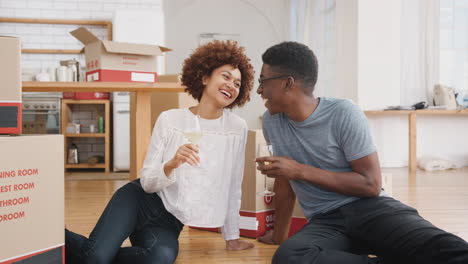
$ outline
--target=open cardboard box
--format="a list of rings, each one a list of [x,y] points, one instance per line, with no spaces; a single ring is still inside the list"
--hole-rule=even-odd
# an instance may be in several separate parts
[[[171,49],[156,45],[128,43],[105,40],[101,40],[85,27],[81,27],[71,32],[72,35],[85,45],[84,49],[86,64],[86,81],[101,81],[124,82],[136,81],[137,82],[156,82],[157,75],[156,72],[157,62],[157,57],[163,55],[164,52],[171,51]]]
[[[128,43],[105,40],[101,40],[85,27],[81,27],[69,33],[85,45],[84,49],[86,64],[86,81],[117,82],[157,82],[157,62],[158,56],[162,56],[164,52],[171,51],[171,49],[156,45]],[[73,99],[108,99],[110,95],[103,93],[64,93],[64,98]]]

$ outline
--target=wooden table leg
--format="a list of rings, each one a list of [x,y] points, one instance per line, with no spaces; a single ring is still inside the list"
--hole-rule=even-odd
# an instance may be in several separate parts
[[[416,171],[417,167],[417,158],[416,145],[417,141],[416,134],[416,114],[414,113],[410,113],[408,117],[409,139],[409,168],[410,172],[412,172]]]
[[[151,124],[151,92],[131,92],[130,111],[130,181],[140,177],[140,169],[141,169],[145,158],[146,152],[150,142],[152,129]]]

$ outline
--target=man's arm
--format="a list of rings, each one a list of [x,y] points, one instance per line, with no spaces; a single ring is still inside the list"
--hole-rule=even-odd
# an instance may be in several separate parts
[[[347,195],[362,197],[374,197],[379,195],[381,188],[381,174],[377,151],[366,156],[350,162],[352,172],[337,172],[320,169],[315,167],[299,163],[287,157],[268,157],[258,158],[257,161],[267,161],[271,163],[267,165],[259,165],[258,169],[263,173],[270,177],[279,178],[290,180],[301,180],[306,181],[323,188],[327,190]]]
[[[277,178],[274,183],[275,201],[275,216],[274,229],[269,231],[259,238],[259,241],[269,244],[280,244],[287,239],[289,231],[290,226],[290,222],[294,207],[295,199],[295,195],[287,179],[281,178]]]
[[[381,172],[377,152],[374,153],[350,162],[352,172],[336,172],[320,169],[302,164],[300,164],[301,168],[301,175],[299,179],[313,183],[325,189],[347,195],[362,197],[374,197],[379,195],[381,188]]]

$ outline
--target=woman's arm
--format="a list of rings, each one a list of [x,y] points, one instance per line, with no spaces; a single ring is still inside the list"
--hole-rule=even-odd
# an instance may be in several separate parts
[[[167,127],[168,119],[167,112],[160,113],[160,115],[154,127],[150,143],[143,166],[140,172],[141,174],[141,184],[146,193],[152,193],[156,192],[170,185],[175,182],[175,178],[173,174],[166,175],[164,171],[163,155],[166,150],[167,134]]]

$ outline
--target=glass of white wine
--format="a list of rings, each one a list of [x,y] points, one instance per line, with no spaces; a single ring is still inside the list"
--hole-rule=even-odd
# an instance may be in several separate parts
[[[273,154],[273,149],[272,145],[267,143],[262,143],[264,144],[259,144],[257,148],[257,157],[261,157],[272,156]],[[267,184],[267,177],[268,176],[264,175],[264,190],[260,192],[257,192],[257,195],[262,196],[274,196],[275,194],[274,192],[268,189]],[[270,163],[268,162],[258,162],[260,166],[261,165],[267,165]]]
[[[191,118],[188,119],[186,126],[184,130],[184,136],[187,141],[191,144],[198,144],[201,139],[203,135],[200,125],[199,116],[195,115],[193,119]]]

